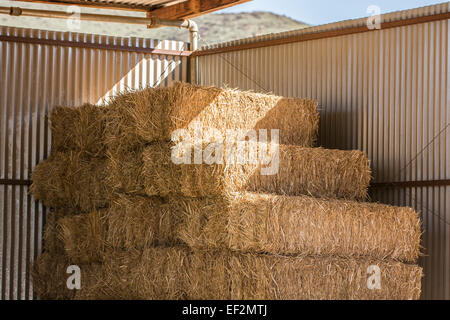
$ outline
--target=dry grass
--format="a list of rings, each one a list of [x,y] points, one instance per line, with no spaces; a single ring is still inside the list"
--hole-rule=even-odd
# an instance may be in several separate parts
[[[413,209],[373,203],[361,203],[343,200],[327,200],[317,199],[306,196],[291,197],[250,193],[245,193],[227,201],[220,202],[215,199],[192,199],[174,200],[170,210],[185,218],[179,229],[177,238],[192,247],[213,249],[224,248],[238,251],[290,255],[332,255],[344,257],[369,256],[380,259],[386,258],[408,262],[414,262],[418,259],[420,252],[421,223],[417,213]]]
[[[167,201],[158,198],[132,197],[120,196],[115,200],[104,219],[96,212],[90,214],[64,218],[65,237],[63,239],[67,254],[73,262],[84,263],[98,260],[107,248],[130,250],[150,248],[155,245],[171,245],[183,243],[193,248],[214,250],[223,249],[244,252],[278,254],[295,256],[308,255],[321,256],[360,257],[369,256],[379,259],[388,259],[406,262],[416,262],[420,253],[420,241],[421,233],[419,216],[412,209],[371,203],[363,203],[341,200],[322,200],[305,196],[293,197],[262,194],[246,193],[227,199],[200,199],[172,198]]]
[[[105,141],[108,151],[116,153],[126,153],[131,150],[141,147],[146,143],[136,132],[135,123],[131,117],[127,113],[132,106],[132,102],[136,93],[131,91],[126,93],[122,93],[113,98],[108,105],[104,116],[105,128]]]
[[[145,187],[148,195],[168,196],[173,195],[182,195],[188,197],[199,197],[222,196],[234,192],[246,191],[292,195],[300,195],[304,194],[317,197],[354,199],[363,200],[367,197],[367,190],[370,180],[370,172],[369,161],[363,152],[355,151],[329,150],[320,148],[306,148],[289,145],[279,145],[279,168],[275,175],[262,175],[262,168],[268,167],[260,161],[256,164],[228,164],[224,158],[223,164],[194,164],[191,158],[191,164],[175,164],[171,158],[173,143],[156,143],[146,148],[143,154]],[[226,150],[222,153],[226,155]]]
[[[102,268],[98,274],[88,276],[89,281],[82,290],[76,293],[75,299],[85,300],[100,299],[134,300],[149,299],[183,299],[187,298],[183,289],[182,277],[178,276],[187,266],[186,252],[172,248],[168,248],[164,250],[153,249],[142,251],[133,250],[110,252],[108,253]]]
[[[215,128],[225,136],[226,129],[280,129],[280,143],[304,146],[312,146],[316,138],[318,127],[317,101],[302,99],[290,99],[281,97],[250,92],[244,92],[232,89],[222,89],[196,86],[184,83],[177,83],[169,88],[152,88],[123,94],[114,99],[109,105],[106,117],[106,139],[109,147],[113,150],[117,150],[125,148],[134,148],[146,142],[169,141],[174,130],[181,129],[187,129],[192,135],[195,123],[201,123],[205,131],[209,128]]]
[[[129,196],[118,194],[111,204],[111,208],[100,211],[63,218],[58,221],[58,227],[59,239],[62,243],[66,254],[72,262],[80,264],[102,261],[104,253],[110,248],[129,250],[143,249],[156,245],[165,245],[178,243],[175,236],[182,218],[175,211],[171,212],[167,201],[156,197],[150,198],[139,196]]]
[[[64,244],[58,237],[58,221],[65,216],[73,214],[73,212],[67,212],[63,210],[52,210],[46,214],[46,221],[43,232],[43,243],[44,251],[53,255],[56,254],[64,254],[65,251]]]
[[[36,260],[32,268],[33,288],[39,299],[44,300],[69,300],[74,299],[76,294],[83,291],[88,288],[92,289],[91,283],[99,283],[103,270],[100,264],[78,265],[80,269],[81,290],[72,290],[67,288],[67,281],[71,274],[67,273],[67,268],[72,265],[65,255],[58,254],[42,253]]]
[[[139,148],[127,150],[126,151],[122,148],[120,152],[113,152],[109,150],[107,152],[108,161],[107,162],[107,173],[106,184],[111,187],[112,191],[117,194],[120,193],[142,195],[146,194],[145,193],[144,179],[142,173],[143,169],[142,152],[143,148]]]
[[[104,156],[105,149],[104,126],[104,112],[105,108],[98,107],[90,104],[85,104],[79,107],[58,107],[52,112],[50,116],[52,135],[52,151],[56,152],[77,151],[89,156],[100,157]]]
[[[101,262],[106,245],[108,211],[104,209],[95,211],[88,214],[83,214],[74,216],[59,218],[57,225],[58,239],[64,245],[65,253],[71,262],[79,264],[84,264],[94,262]]]
[[[169,212],[169,207],[167,201],[163,199],[155,197],[150,198],[139,196],[130,197],[122,195],[114,200],[109,210],[108,221],[109,228],[108,229],[107,241],[109,245],[115,248],[122,248],[126,250],[141,249],[156,245],[172,244],[175,238],[176,227],[180,222],[180,218],[175,214]]]
[[[36,199],[41,201],[48,207],[71,211],[88,212],[104,207],[108,205],[111,192],[108,186],[104,183],[106,176],[106,160],[98,158],[88,158],[84,157],[79,153],[70,151],[68,152],[54,153],[48,158],[37,165],[34,170],[31,177],[33,182],[30,188],[31,192]]]
[[[191,252],[187,249],[179,247],[166,248],[158,247],[143,251],[109,252],[102,271],[96,274],[96,280],[90,283],[76,295],[76,299],[245,299],[253,300],[282,299],[418,299],[420,295],[422,271],[420,267],[387,260],[365,259],[348,259],[333,257],[288,257],[232,253],[224,251],[216,252]],[[381,273],[381,290],[369,290],[366,283],[370,275],[366,272],[371,265],[379,266]]]
[[[32,270],[33,289],[40,299],[45,300],[64,300],[73,299],[76,291],[67,289],[66,283],[68,275],[66,272],[67,268],[70,264],[64,255],[58,254],[42,253],[34,263]]]

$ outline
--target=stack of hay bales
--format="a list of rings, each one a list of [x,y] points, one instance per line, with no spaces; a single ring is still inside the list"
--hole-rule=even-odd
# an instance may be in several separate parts
[[[88,113],[80,117],[86,130],[79,130],[75,118],[65,124],[62,119],[52,116],[54,140],[73,146],[78,167],[58,164],[63,169],[55,170],[45,161],[37,167],[33,175],[33,192],[36,197],[55,209],[46,226],[46,252],[36,261],[34,275],[36,291],[44,298],[107,299],[416,299],[420,296],[421,268],[416,265],[420,247],[420,220],[412,209],[360,202],[366,199],[370,175],[368,160],[362,152],[312,148],[318,127],[317,102],[304,99],[292,99],[235,90],[200,87],[184,84],[177,84],[170,88],[147,89],[118,96],[105,108],[83,109]],[[246,149],[271,154],[269,162],[249,161],[230,163],[197,158],[196,151],[206,152],[211,146],[216,160],[240,144]],[[173,163],[173,151],[179,146],[170,138],[177,129],[188,143],[195,140],[188,152],[189,163]],[[249,141],[249,129],[268,129],[279,129],[279,145]],[[68,264],[78,264],[82,273],[82,288],[75,291],[65,288]],[[223,150],[216,148],[231,128],[244,134]],[[371,287],[373,269],[379,273],[379,283]],[[262,174],[276,160],[278,171]],[[57,127],[73,128],[69,138]],[[82,187],[87,178],[93,186]]]

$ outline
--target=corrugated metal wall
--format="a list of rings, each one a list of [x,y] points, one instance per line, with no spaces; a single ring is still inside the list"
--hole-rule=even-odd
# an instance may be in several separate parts
[[[321,117],[319,145],[329,148],[365,150],[371,160],[374,182],[411,181],[450,179],[450,156],[449,31],[449,21],[445,19],[431,22],[294,43],[199,56],[199,83],[205,85],[228,86],[288,96],[315,98],[319,101]],[[423,297],[431,299],[450,299],[450,186],[445,186],[404,188],[374,189],[372,193],[373,200],[404,206],[411,206],[420,211],[423,219],[423,244],[425,256],[421,262],[424,267]],[[208,47],[203,49],[221,48],[311,33],[365,26],[367,20],[361,19],[276,35],[271,35]],[[449,3],[385,15],[381,18],[385,22],[449,12]]]
[[[0,187],[0,300],[11,299],[33,299],[33,294],[30,279],[30,266],[33,260],[41,251],[42,228],[45,218],[46,209],[29,195],[26,183],[35,165],[49,155],[51,140],[47,115],[55,105],[77,106],[85,102],[96,103],[103,98],[125,87],[134,88],[142,86],[168,85],[170,81],[187,81],[187,56],[177,56],[176,51],[187,50],[185,43],[170,41],[155,41],[148,39],[128,39],[80,34],[64,33],[0,27],[0,180],[4,180]],[[159,54],[145,53],[147,49],[176,50],[169,54]],[[61,41],[61,45],[43,44],[47,40]],[[22,38],[40,40],[30,43],[20,42]],[[6,184],[6,179],[15,180]],[[97,44],[101,49],[94,48]],[[88,45],[92,48],[82,48]]]

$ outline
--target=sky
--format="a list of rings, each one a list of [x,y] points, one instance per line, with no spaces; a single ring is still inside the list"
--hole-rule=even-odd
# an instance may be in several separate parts
[[[367,13],[367,8],[372,5],[377,5],[380,9],[381,13],[383,13],[414,8],[440,3],[444,3],[446,1],[420,0],[321,0],[255,0],[219,11],[220,12],[240,12],[263,11],[270,11],[279,14],[284,15],[299,21],[315,25],[319,25],[339,21],[364,17],[371,15],[371,13]]]

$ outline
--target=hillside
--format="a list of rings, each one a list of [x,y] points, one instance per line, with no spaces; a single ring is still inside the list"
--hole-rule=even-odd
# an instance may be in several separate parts
[[[269,12],[254,12],[250,13],[240,13],[210,14],[193,19],[198,23],[200,30],[200,46],[254,36],[264,34],[281,32],[303,28],[309,26],[305,24],[284,16],[277,15]],[[187,30],[172,28],[147,29],[140,26],[125,24],[91,22],[81,21],[80,29],[71,29],[68,25],[66,20],[60,19],[49,19],[29,17],[13,17],[6,15],[0,15],[0,25],[59,31],[69,31],[127,37],[144,37],[157,39],[189,41],[189,34]],[[26,8],[43,8],[56,10],[67,7],[61,6],[47,6],[37,3],[19,3],[15,2],[14,5]],[[107,14],[114,14],[144,16],[142,13],[129,12],[120,10],[116,12],[109,10],[100,10]],[[0,6],[11,6],[11,1],[0,0]],[[83,9],[83,12],[92,13],[99,13],[99,9]]]

